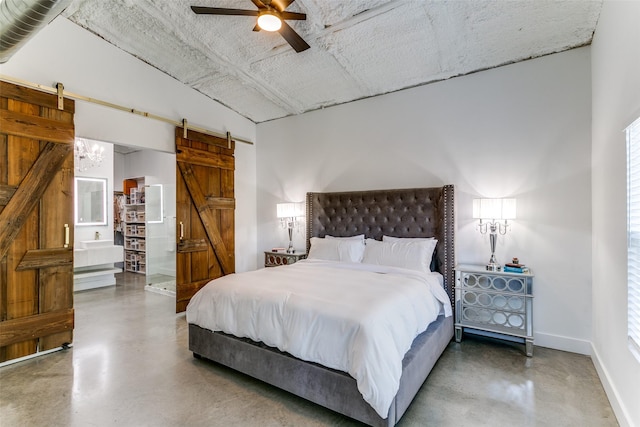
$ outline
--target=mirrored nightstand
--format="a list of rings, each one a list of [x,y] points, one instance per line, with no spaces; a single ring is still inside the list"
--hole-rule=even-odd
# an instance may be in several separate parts
[[[289,265],[294,263],[302,259],[306,259],[308,253],[304,252],[287,253],[284,251],[281,252],[265,251],[265,267],[274,267],[284,265]]]
[[[534,275],[530,272],[526,273],[515,273],[496,271],[487,271],[485,266],[473,265],[459,265],[455,267],[456,275],[455,289],[456,297],[456,309],[455,332],[456,342],[460,342],[464,330],[482,335],[524,343],[527,356],[533,356],[533,335],[532,312],[533,297],[532,288]]]

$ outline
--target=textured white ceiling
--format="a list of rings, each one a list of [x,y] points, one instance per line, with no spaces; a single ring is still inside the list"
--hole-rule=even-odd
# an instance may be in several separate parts
[[[191,12],[190,5],[256,10],[251,0],[74,0],[64,13],[70,20],[257,123],[445,79],[590,44],[603,0],[357,0],[297,0],[286,10],[307,13],[307,21],[287,21],[312,47],[297,54],[278,33],[253,32],[255,17],[198,15]]]

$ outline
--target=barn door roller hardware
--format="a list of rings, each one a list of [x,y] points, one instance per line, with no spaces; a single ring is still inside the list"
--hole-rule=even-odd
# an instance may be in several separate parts
[[[57,108],[60,110],[64,110],[64,86],[63,84],[58,82],[56,85],[57,93]]]

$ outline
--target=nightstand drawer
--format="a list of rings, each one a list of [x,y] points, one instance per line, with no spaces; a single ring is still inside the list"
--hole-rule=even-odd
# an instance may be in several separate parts
[[[265,251],[265,267],[273,267],[292,264],[302,259],[306,259],[307,254],[303,252],[291,253],[281,252]]]
[[[517,275],[505,275],[506,273],[497,276],[494,272],[478,273],[461,271],[460,279],[461,281],[460,286],[465,289],[481,291],[486,291],[490,293],[517,294],[525,295],[532,293],[528,285],[530,285],[529,276],[525,276],[521,274]]]

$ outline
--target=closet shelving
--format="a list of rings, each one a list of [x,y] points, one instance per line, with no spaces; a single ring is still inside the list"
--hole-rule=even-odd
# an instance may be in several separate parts
[[[145,206],[145,194],[144,179],[130,179],[125,181],[125,194],[127,198],[124,215],[124,241],[125,263],[125,270],[131,272],[146,274],[146,229]]]

